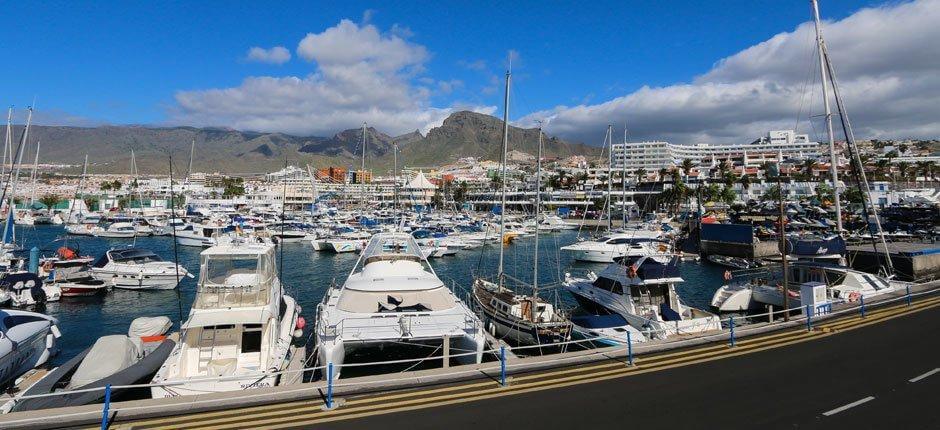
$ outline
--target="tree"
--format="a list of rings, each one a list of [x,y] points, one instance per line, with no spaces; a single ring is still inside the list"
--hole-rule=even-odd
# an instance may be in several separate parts
[[[777,169],[775,163],[769,161],[765,161],[760,165],[759,170],[763,173],[764,177],[769,177],[774,176]]]
[[[902,180],[906,181],[909,168],[910,168],[910,164],[907,162],[899,162],[895,164],[895,165],[898,171],[899,176]]]
[[[665,182],[665,178],[667,173],[668,173],[668,169],[664,167],[659,170],[659,181],[661,182]]]
[[[733,204],[738,196],[731,187],[724,187],[721,191],[719,196],[719,200],[729,205]]]
[[[108,191],[112,189],[112,183],[109,181],[105,181],[100,184],[100,190],[104,191]]]
[[[121,190],[123,186],[122,182],[119,181],[119,180],[115,180],[111,182],[111,189],[116,190]]]
[[[781,194],[781,190],[779,185],[773,185],[766,190],[761,197],[762,200],[767,201],[779,201]]]
[[[881,158],[875,162],[875,177],[877,178],[884,179],[887,173],[891,163],[889,159]]]
[[[468,185],[466,181],[461,181],[453,192],[453,199],[457,205],[461,205],[466,202],[468,194]]]
[[[98,203],[99,201],[97,197],[95,196],[86,196],[82,198],[85,205],[85,207],[89,210],[93,210],[91,211],[97,210]]]
[[[841,199],[844,201],[855,204],[860,204],[864,203],[864,197],[862,192],[856,187],[850,187],[845,190],[841,195]]]
[[[60,201],[61,203],[61,198],[57,195],[53,194],[46,194],[38,200],[44,205],[51,211]]]
[[[815,192],[817,199],[821,202],[830,202],[834,200],[834,193],[832,189],[829,185],[824,182],[820,182],[815,188]]]
[[[817,166],[817,161],[812,158],[807,158],[803,164],[803,168],[806,179],[810,179],[814,176],[813,173],[813,169]]]
[[[748,190],[751,184],[751,180],[749,175],[745,174],[743,174],[739,181],[741,185],[743,190]]]
[[[685,176],[687,177],[689,176],[691,171],[694,166],[693,161],[687,158],[682,161],[681,168],[683,171]]]
[[[635,172],[638,182],[640,182],[646,177],[647,173],[646,169],[640,168],[635,171]]]
[[[443,207],[444,201],[441,191],[440,193],[440,189],[436,189],[432,197],[431,201],[431,205],[436,208],[438,209],[442,209]]]
[[[242,178],[223,178],[221,183],[223,190],[223,197],[227,198],[241,196],[245,194],[245,191],[243,182],[244,182]]]

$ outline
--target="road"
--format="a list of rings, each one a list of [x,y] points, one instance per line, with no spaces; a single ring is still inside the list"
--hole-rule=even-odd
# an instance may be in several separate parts
[[[940,429],[940,369],[940,329],[940,296],[917,301],[910,307],[903,304],[867,312],[865,318],[853,315],[815,325],[813,330],[793,329],[739,340],[734,348],[722,343],[637,358],[633,367],[614,360],[513,376],[507,388],[488,378],[450,386],[433,386],[407,391],[360,395],[337,400],[338,408],[325,410],[320,399],[170,417],[113,423],[111,428],[158,429],[200,428],[225,429],[260,428],[372,429],[558,429],[601,428],[684,429],[869,428]]]
[[[648,429],[696,429],[700,428],[749,429],[801,428],[854,429],[877,428],[940,429],[940,371],[913,383],[908,381],[940,366],[940,307],[812,341],[735,357],[661,371],[567,387],[489,399],[463,404],[367,417],[362,419],[341,421],[318,427],[328,429],[527,429],[629,428]],[[871,396],[875,399],[827,416],[822,414]]]

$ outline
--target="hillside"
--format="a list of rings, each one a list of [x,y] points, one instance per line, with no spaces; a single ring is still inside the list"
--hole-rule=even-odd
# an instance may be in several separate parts
[[[216,128],[124,126],[81,127],[59,126],[32,126],[30,136],[31,144],[23,156],[23,162],[32,163],[36,141],[41,142],[40,163],[80,164],[85,154],[89,155],[90,173],[122,173],[130,171],[130,153],[134,150],[141,173],[168,173],[168,154],[172,154],[177,174],[185,172],[189,160],[190,144],[195,139],[194,170],[208,172],[218,171],[235,174],[260,173],[273,171],[283,167],[286,158],[290,164],[357,166],[361,155],[361,128],[346,130],[329,137],[307,137]],[[368,128],[367,166],[382,171],[392,166],[394,144],[400,147],[400,165],[427,167],[438,166],[462,157],[472,156],[484,159],[499,160],[503,121],[491,116],[466,111],[452,114],[440,127],[434,128],[424,137],[416,131],[399,136],[391,136],[373,128]],[[561,156],[597,153],[597,149],[581,144],[572,144],[553,137],[543,136],[545,156]],[[537,142],[536,130],[510,127],[510,149],[535,154]],[[22,131],[22,125],[14,128],[16,143]]]

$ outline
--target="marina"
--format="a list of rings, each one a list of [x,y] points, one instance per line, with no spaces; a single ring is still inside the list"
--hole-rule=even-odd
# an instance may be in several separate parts
[[[478,29],[471,9],[457,21],[433,8],[405,16],[416,4],[364,10],[356,21],[343,3],[310,14],[308,3],[295,6],[308,23],[269,10],[283,25],[265,33],[271,47],[251,46],[232,69],[219,57],[252,37],[219,39],[181,12],[173,20],[176,30],[150,46],[156,60],[167,44],[192,46],[172,56],[192,69],[163,73],[146,98],[160,97],[161,112],[111,96],[115,91],[87,78],[63,91],[56,79],[60,66],[18,51],[15,58],[38,64],[54,102],[8,107],[0,170],[0,429],[84,428],[119,429],[364,428],[603,428],[622,422],[641,427],[856,428],[868,426],[930,427],[940,416],[926,404],[935,398],[937,342],[924,342],[940,323],[940,126],[911,107],[930,99],[930,74],[895,57],[917,43],[897,35],[936,33],[940,0],[909,0],[853,6],[808,0],[809,13],[781,9],[778,20],[753,27],[754,4],[716,8],[707,36],[697,24],[661,35],[653,3],[603,11],[618,22],[643,22],[610,34],[570,24],[595,4],[541,11],[548,24],[567,29],[564,41],[523,21],[509,25],[500,15]],[[148,5],[125,5],[113,11],[148,12],[141,28],[119,28],[103,49],[167,19]],[[240,15],[236,37],[258,31],[254,22],[274,22],[233,8],[211,8],[218,25]],[[633,66],[655,62],[671,70],[699,68],[684,37],[694,37],[711,67],[688,76]],[[59,106],[94,105],[116,122],[75,115]],[[114,28],[114,17],[87,14],[88,27]],[[44,15],[32,34],[61,39]],[[472,54],[447,42],[455,33],[474,41]],[[702,5],[689,4],[669,12],[680,22]],[[99,81],[122,81],[92,60]],[[640,28],[666,43],[638,45]],[[877,38],[858,28],[892,29]],[[601,72],[582,56],[603,57]],[[569,91],[603,85],[582,98]],[[140,84],[153,70],[136,65]],[[68,63],[58,50],[36,49]],[[917,48],[929,59],[933,46]],[[111,57],[115,71],[127,65]]]

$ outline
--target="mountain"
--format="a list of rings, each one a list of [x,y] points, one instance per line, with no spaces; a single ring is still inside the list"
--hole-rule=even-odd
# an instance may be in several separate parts
[[[453,114],[446,119],[441,126],[431,129],[426,137],[413,142],[402,149],[401,156],[405,166],[437,166],[468,156],[491,160],[499,160],[501,156],[503,121],[490,115],[466,111],[461,111]],[[570,143],[543,133],[543,157],[563,157],[573,155],[585,155],[598,153],[598,149],[587,145]],[[537,154],[538,130],[534,128],[527,129],[509,126],[509,149],[524,152],[533,155]]]
[[[81,165],[84,155],[88,153],[90,173],[126,173],[130,171],[130,156],[133,149],[141,173],[162,174],[169,172],[169,154],[173,157],[175,174],[185,174],[189,160],[191,142],[195,139],[195,154],[193,165],[195,171],[241,174],[270,172],[282,168],[285,162],[301,166],[308,163],[315,166],[358,166],[361,155],[362,128],[345,130],[331,137],[295,136],[279,133],[267,133],[218,128],[123,126],[81,127],[37,125],[30,128],[30,144],[23,154],[23,163],[32,163],[36,141],[41,142],[40,163],[51,163]],[[369,167],[381,171],[392,167],[394,145],[399,147],[400,166],[423,167],[437,166],[468,156],[497,161],[500,156],[502,120],[488,115],[464,111],[453,114],[424,137],[417,131],[394,137],[373,128],[367,128],[366,162]],[[574,144],[549,136],[543,136],[545,156],[561,156],[597,153],[597,149],[581,144]],[[510,127],[510,149],[536,154],[537,130]],[[14,143],[18,143],[23,126],[14,126]]]

